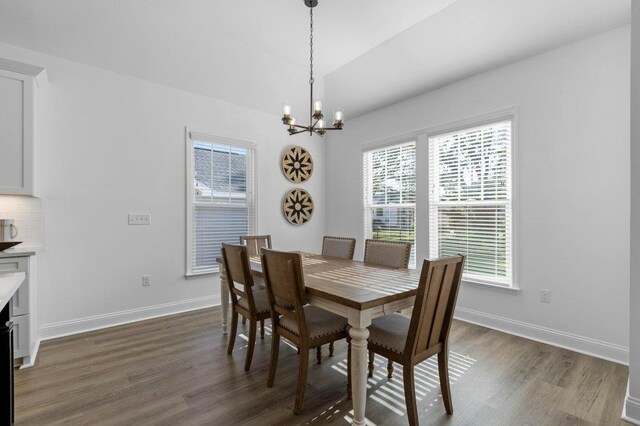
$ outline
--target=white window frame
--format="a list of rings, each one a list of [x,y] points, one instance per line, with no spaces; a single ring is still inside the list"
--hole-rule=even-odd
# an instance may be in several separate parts
[[[257,204],[255,176],[257,175],[257,143],[250,141],[240,140],[222,136],[218,136],[210,133],[186,129],[186,249],[186,277],[214,274],[218,274],[220,269],[216,266],[210,270],[194,272],[192,263],[193,245],[193,228],[194,198],[193,184],[194,180],[194,149],[193,145],[194,141],[210,142],[216,144],[245,149],[249,150],[251,154],[252,167],[247,167],[247,203],[238,205],[222,203],[218,204],[208,203],[198,203],[199,207],[253,208],[253,214],[250,218],[254,233],[258,234],[257,225]]]
[[[373,151],[383,150],[388,148],[412,144],[415,146],[416,164],[416,191],[414,203],[379,204],[367,203],[362,196],[362,224],[363,240],[373,238],[367,234],[368,225],[367,222],[368,217],[367,214],[367,208],[395,208],[414,207],[414,221],[415,225],[414,236],[414,241],[412,245],[412,249],[415,254],[416,265],[409,268],[413,269],[418,268],[419,255],[418,246],[418,194],[419,190],[418,181],[418,157],[419,153],[418,146],[418,139],[415,137],[401,137],[403,138],[392,139],[376,142],[369,144],[362,145],[362,156],[361,171],[360,175],[362,180],[361,185],[364,194],[364,189],[368,182],[364,182],[364,177],[365,173],[364,166],[364,156]],[[371,171],[367,171],[367,176],[372,176]]]
[[[517,242],[518,228],[518,219],[517,150],[517,136],[518,111],[516,107],[507,109],[479,116],[432,128],[424,132],[424,140],[426,144],[424,160],[426,162],[425,166],[428,170],[430,162],[428,145],[431,138],[452,133],[455,133],[500,122],[511,121],[511,177],[511,249],[512,253],[511,260],[511,275],[509,284],[476,277],[470,277],[463,273],[463,283],[518,292],[520,291],[518,276],[518,246]],[[429,177],[426,176],[427,185],[424,191],[419,191],[426,194],[426,211],[421,213],[421,219],[426,219],[426,223],[429,223],[430,206],[429,194],[430,186]],[[427,230],[427,255],[429,252],[429,234]]]
[[[416,259],[419,269],[421,260],[429,257],[429,151],[428,142],[430,137],[466,128],[485,125],[494,122],[508,120],[512,121],[511,142],[512,216],[512,283],[511,287],[484,282],[473,281],[463,278],[463,285],[475,287],[479,289],[517,294],[521,291],[519,275],[519,196],[518,173],[518,137],[519,112],[517,106],[511,106],[481,114],[466,117],[441,124],[413,130],[399,135],[361,144],[359,149],[363,152],[416,140]],[[360,215],[361,229],[365,227],[365,216]],[[364,212],[364,197],[361,197],[361,211]],[[361,162],[360,173],[360,180],[364,175]],[[364,184],[362,180],[359,187],[364,188]]]

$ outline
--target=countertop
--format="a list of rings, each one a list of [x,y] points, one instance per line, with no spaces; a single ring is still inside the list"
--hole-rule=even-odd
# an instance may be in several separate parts
[[[36,255],[36,252],[41,248],[33,247],[23,247],[17,246],[14,248],[8,249],[0,253],[0,258],[7,258],[20,257],[31,256]]]
[[[0,309],[4,309],[6,305],[11,299],[25,279],[27,275],[23,272],[18,273],[0,274]]]

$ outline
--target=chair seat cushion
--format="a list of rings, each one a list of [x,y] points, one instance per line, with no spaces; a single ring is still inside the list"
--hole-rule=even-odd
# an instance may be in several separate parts
[[[404,350],[408,334],[411,318],[395,313],[379,317],[374,319],[369,327],[369,337],[368,341],[402,355]]]
[[[253,293],[254,300],[256,307],[257,313],[261,313],[270,312],[270,306],[266,290],[263,289],[259,290],[254,290]],[[250,311],[249,303],[247,299],[243,298],[238,298],[238,305]]]
[[[304,309],[309,337],[311,339],[338,332],[345,330],[347,325],[347,319],[312,305],[306,305]],[[297,322],[293,319],[285,317],[281,317],[280,322],[281,326],[297,335],[299,334],[297,326]]]

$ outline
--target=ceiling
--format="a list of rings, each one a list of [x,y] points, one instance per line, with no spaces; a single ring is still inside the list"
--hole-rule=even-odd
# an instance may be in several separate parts
[[[291,100],[295,107],[306,109],[308,72],[308,10],[301,0],[237,1],[183,0],[0,0],[0,42],[19,46],[279,115],[282,102]],[[348,119],[471,74],[629,22],[630,0],[321,0],[314,10],[314,66],[319,93],[325,92],[325,105],[344,107]]]

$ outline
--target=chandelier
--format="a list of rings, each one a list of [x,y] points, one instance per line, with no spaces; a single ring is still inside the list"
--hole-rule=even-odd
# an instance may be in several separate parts
[[[325,134],[327,130],[341,130],[343,126],[343,111],[337,108],[334,113],[334,119],[332,127],[327,127],[324,118],[321,99],[313,100],[313,87],[314,83],[313,70],[313,8],[318,5],[318,0],[304,0],[305,5],[310,8],[310,80],[309,78],[310,92],[309,125],[305,126],[297,124],[295,118],[292,114],[292,106],[289,104],[283,104],[283,112],[282,123],[288,126],[288,134],[292,135],[307,132],[311,135],[315,133],[321,136]]]

